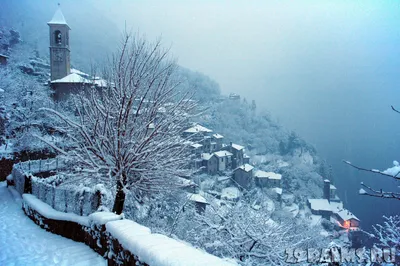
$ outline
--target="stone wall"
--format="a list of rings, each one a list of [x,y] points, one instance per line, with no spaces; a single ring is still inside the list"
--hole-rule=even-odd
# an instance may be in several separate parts
[[[107,259],[108,265],[113,265],[151,266],[153,264],[145,261],[151,261],[156,265],[209,265],[232,266],[237,265],[235,262],[226,260],[216,257],[182,242],[157,234],[152,234],[149,229],[132,221],[123,219],[123,215],[116,215],[112,213],[103,213],[97,212],[87,217],[78,218],[70,215],[53,210],[49,210],[47,205],[31,195],[23,194],[23,209],[26,215],[42,228],[53,233],[66,237],[75,241],[82,242]],[[152,237],[155,239],[163,239],[159,244],[151,241]],[[138,254],[131,252],[136,249]],[[168,247],[173,247],[169,251]]]

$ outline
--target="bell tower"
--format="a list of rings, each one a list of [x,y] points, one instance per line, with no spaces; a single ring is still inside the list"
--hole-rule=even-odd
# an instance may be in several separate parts
[[[63,78],[70,74],[70,57],[69,34],[70,28],[67,23],[62,13],[59,4],[59,6],[52,19],[47,24],[49,25],[50,45],[50,59],[51,77],[51,81]]]

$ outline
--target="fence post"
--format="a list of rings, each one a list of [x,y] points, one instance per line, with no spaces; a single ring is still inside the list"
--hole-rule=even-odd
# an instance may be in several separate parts
[[[31,161],[29,159],[28,164],[28,170],[31,171]]]

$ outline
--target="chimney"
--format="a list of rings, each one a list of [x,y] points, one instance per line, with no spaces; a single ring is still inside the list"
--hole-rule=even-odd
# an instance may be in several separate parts
[[[330,181],[327,179],[325,179],[324,182],[324,188],[323,190],[324,194],[324,198],[328,200],[329,202],[330,200]]]

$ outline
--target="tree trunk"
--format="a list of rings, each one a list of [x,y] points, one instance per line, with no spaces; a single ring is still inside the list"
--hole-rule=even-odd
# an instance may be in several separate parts
[[[124,191],[122,182],[119,179],[117,182],[117,188],[116,195],[113,208],[113,212],[119,215],[120,214],[122,213],[124,207],[125,197],[126,196]]]

